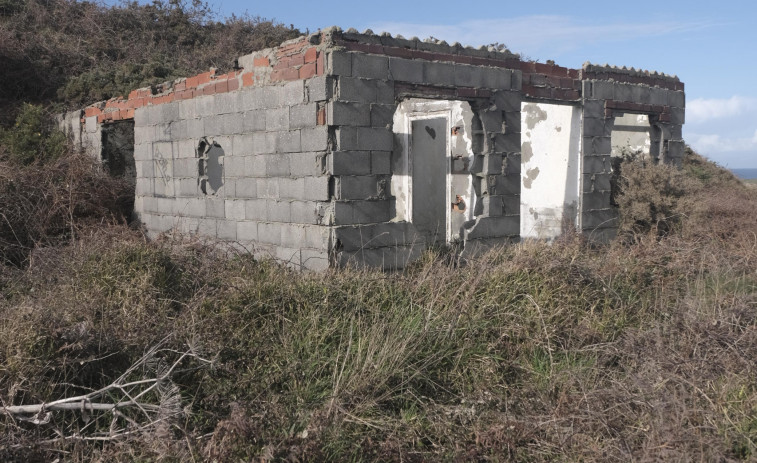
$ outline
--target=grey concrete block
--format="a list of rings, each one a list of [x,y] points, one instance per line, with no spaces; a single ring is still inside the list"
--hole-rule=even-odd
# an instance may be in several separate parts
[[[357,134],[358,150],[366,150],[390,151],[393,149],[394,137],[391,129],[379,128],[357,127]]]
[[[257,179],[253,178],[239,178],[236,182],[235,196],[239,198],[257,198]]]
[[[305,83],[307,94],[307,101],[312,102],[324,101],[328,100],[331,96],[329,79],[325,76],[316,76],[310,79]]]
[[[371,173],[371,152],[367,151],[334,151],[328,155],[328,169],[331,174],[336,176],[343,175],[367,175]]]
[[[218,112],[215,103],[215,96],[209,95],[205,95],[194,98],[196,105],[197,116],[202,118],[218,114]]]
[[[290,175],[290,170],[289,155],[285,154],[274,154],[272,155],[260,155],[260,157],[264,162],[264,171],[266,176],[270,178],[275,177],[286,177]]]
[[[292,130],[288,131],[277,132],[277,152],[282,153],[301,152],[301,135],[300,130]]]
[[[199,190],[196,178],[183,178],[175,180],[176,186],[176,192],[177,196],[186,197],[192,196],[196,196],[199,194]]]
[[[305,128],[301,129],[301,151],[325,151],[328,147],[328,126],[319,126],[312,128]]]
[[[503,91],[505,90],[496,92],[492,98],[495,105],[500,111],[511,112],[520,112],[522,99],[521,94],[514,91]]]
[[[373,103],[377,101],[377,80],[353,77],[348,77],[344,76],[337,79],[337,91],[334,99],[344,102]]]
[[[492,88],[492,85],[484,85],[484,68],[469,65],[459,64],[454,67],[454,83],[456,86],[477,88],[482,87],[487,87]]]
[[[255,132],[253,135],[253,154],[268,154],[276,152],[278,132]]]
[[[611,183],[612,173],[595,173],[593,174],[583,174],[583,193],[600,192],[604,191],[609,192],[611,189]]]
[[[504,157],[502,174],[507,176],[508,175],[519,175],[521,172],[522,163],[521,165],[521,155],[518,153],[507,153]]]
[[[370,172],[375,175],[386,175],[391,174],[391,159],[392,153],[389,151],[371,151],[370,157],[371,167]]]
[[[667,96],[669,106],[681,108],[685,107],[685,93],[682,91],[668,91]]]
[[[289,167],[289,175],[293,177],[300,177],[317,176],[322,175],[322,161],[320,158],[318,153],[312,152],[306,152],[302,153],[290,153],[285,155],[288,161]]]
[[[618,224],[618,211],[614,208],[609,208],[607,209],[602,209],[583,212],[581,225],[584,230],[591,230],[597,228],[615,228]]]
[[[389,70],[388,57],[377,55],[371,55],[359,53],[352,53],[352,77],[360,77],[385,80],[389,78]]]
[[[521,133],[508,133],[504,134],[498,133],[492,137],[494,151],[499,153],[516,152],[520,152],[521,146]]]
[[[610,200],[610,193],[606,191],[601,192],[593,192],[583,193],[581,201],[583,210],[588,211],[602,209],[607,209],[611,207]]]
[[[221,218],[225,218],[225,199],[221,198],[205,198],[205,203],[206,215],[210,217]]]
[[[300,252],[301,256],[301,265],[303,269],[318,272],[328,270],[330,267],[329,252],[325,250],[302,249]]]
[[[243,133],[243,123],[244,119],[241,113],[233,113],[231,114],[226,114],[221,116],[222,128],[221,133],[225,135],[230,135]]]
[[[275,199],[279,199],[279,179],[275,178],[258,178],[258,184],[257,188],[258,198]]]
[[[245,213],[245,200],[229,199],[225,199],[225,218],[233,220],[244,220],[246,216]]]
[[[186,120],[189,119],[194,119],[199,116],[197,110],[196,101],[195,97],[190,99],[184,100],[178,102],[179,118]],[[136,110],[135,115],[136,117]]]
[[[304,178],[293,179],[291,178],[278,178],[279,188],[279,197],[283,199],[310,199],[305,197],[305,183]]]
[[[244,221],[242,222],[232,222],[236,224],[236,239],[246,241],[258,241],[258,222],[250,221]]]
[[[626,91],[625,89],[616,91],[619,84],[603,81],[592,81],[591,84],[592,91],[591,96],[592,99],[622,99]],[[630,97],[630,91],[627,92],[628,96]],[[622,101],[628,101],[627,99]]]
[[[224,134],[223,127],[223,121],[221,115],[214,115],[212,116],[207,116],[203,119],[204,125],[204,130],[208,136],[218,136]]]
[[[254,137],[250,134],[240,134],[232,136],[232,147],[230,151],[233,155],[232,157],[244,160],[247,156],[251,156],[254,152]],[[244,172],[245,167],[244,163],[243,165],[225,166],[229,169],[234,169],[233,173],[235,176],[240,175]]]
[[[265,115],[265,111],[259,110],[250,110],[240,114],[240,118],[242,122],[242,132],[246,134],[252,132],[265,130],[266,124]]]
[[[215,95],[215,103],[217,114],[228,114],[235,113],[239,112],[239,107],[238,102],[239,98],[237,93],[231,92],[233,93],[220,93]]]
[[[504,133],[504,128],[503,124],[504,120],[504,116],[502,111],[496,109],[494,110],[488,110],[479,112],[480,121],[485,132],[489,134],[498,133]]]
[[[281,245],[288,248],[297,249],[305,246],[306,236],[306,231],[304,226],[297,224],[281,224]]]
[[[396,105],[390,104],[391,105],[379,104],[372,104],[370,107],[370,124],[372,127],[383,128],[388,128],[392,126],[394,114],[396,110]]]
[[[397,81],[417,83],[423,82],[423,62],[406,59],[391,57],[389,60],[389,66],[390,78]]]
[[[482,75],[481,80],[482,84],[481,85],[486,88],[499,89],[510,89],[512,86],[512,71],[507,69],[495,67],[484,67],[479,69]]]
[[[137,178],[135,188],[135,195],[144,196],[150,196],[154,194],[153,179],[151,178]]]
[[[244,176],[244,170],[246,162],[245,156],[239,155],[226,155],[223,160],[224,170],[224,176],[227,178],[235,178]],[[197,168],[195,168],[195,176],[197,176]],[[195,161],[195,166],[197,163]]]
[[[257,231],[258,235],[258,240],[263,243],[278,245],[281,243],[281,226],[279,223],[267,222],[258,223]],[[238,231],[239,234],[239,228]]]
[[[521,133],[521,115],[519,111],[504,112],[504,125],[506,133]]]
[[[393,82],[383,81],[377,81],[377,94],[376,103],[381,104],[389,104],[396,105],[395,95]]]
[[[284,85],[282,89],[282,94],[278,106],[291,106],[301,104],[305,102],[305,85],[303,80],[295,80]]]
[[[313,103],[302,105],[297,105],[290,107],[289,124],[290,128],[298,128],[315,127],[317,122],[317,104]]]
[[[671,124],[676,125],[683,125],[685,122],[685,109],[680,107],[673,107],[670,109],[671,117]]]
[[[514,236],[520,234],[520,225],[519,216],[505,216],[501,217],[486,217],[478,218],[474,226],[469,229],[465,230],[465,240],[472,240],[482,238],[492,238]]]
[[[234,221],[228,221],[220,220],[216,222],[217,224],[217,238],[224,240],[237,240],[237,226],[238,222]]]
[[[369,104],[334,101],[327,104],[327,125],[352,126],[371,126],[371,113]]]
[[[612,123],[603,118],[598,118],[584,117],[582,123],[584,137],[610,137],[612,133],[613,125]]]
[[[587,174],[602,173],[609,173],[612,171],[611,156],[609,155],[601,155],[597,156],[583,156],[583,173]]]
[[[141,108],[137,108],[135,111],[134,118],[135,128],[146,127],[150,125],[149,118],[148,116],[149,112],[146,107]],[[87,132],[93,132],[95,129],[97,124],[97,120],[96,116],[93,116],[85,118],[85,125],[84,130]],[[186,100],[189,101],[195,101],[193,100]]]
[[[368,223],[385,222],[391,219],[390,214],[390,202],[385,200],[378,201],[336,201],[334,204],[334,217],[336,225],[363,224]]]
[[[427,61],[423,63],[424,65],[424,82],[433,83],[437,85],[447,85],[451,86],[455,85],[455,65],[448,63],[444,63]]]
[[[309,176],[307,177],[303,177],[304,181],[304,194],[303,199],[314,200],[314,201],[321,200],[325,201],[330,199],[329,194],[329,177],[323,176]]]
[[[282,107],[280,108],[274,108],[265,110],[265,127],[267,131],[286,131],[290,129],[289,120],[289,107]]]
[[[186,125],[186,134],[185,138],[192,140],[195,140],[205,135],[204,120],[200,119],[190,119],[185,121]]]
[[[357,128],[343,126],[335,129],[335,142],[336,146],[335,149],[345,151],[358,149]]]
[[[331,232],[330,227],[320,226],[305,226],[305,247],[313,249],[327,250],[331,239]]]
[[[317,203],[313,201],[292,201],[290,204],[290,218],[292,223],[309,224],[318,224],[317,207]]]
[[[342,76],[352,76],[352,53],[341,51],[332,50],[332,51],[326,54],[326,62],[327,72],[329,75]]]
[[[609,155],[611,154],[611,137],[593,137],[587,136],[583,138],[583,144],[582,144],[584,156]]]
[[[138,178],[153,178],[154,176],[153,161],[145,161],[141,160],[139,161],[135,161],[136,174]]]
[[[268,202],[273,200],[265,199],[254,199],[245,201],[245,216],[247,220],[266,221],[268,220]]]
[[[284,201],[268,200],[266,203],[266,220],[272,222],[278,222],[287,223],[291,221],[291,203],[288,201]]]

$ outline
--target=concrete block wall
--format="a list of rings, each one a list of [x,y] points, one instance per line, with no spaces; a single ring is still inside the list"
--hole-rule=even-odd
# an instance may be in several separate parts
[[[588,64],[579,70],[541,63],[525,62],[511,52],[420,40],[331,28],[238,58],[239,69],[220,75],[213,71],[131,92],[127,98],[114,98],[62,116],[60,123],[79,145],[98,155],[101,150],[101,124],[124,120],[134,121],[137,178],[135,210],[152,236],[169,230],[231,242],[260,256],[279,258],[298,267],[316,269],[349,264],[401,268],[418,255],[428,243],[409,221],[397,220],[396,202],[392,195],[398,145],[393,120],[398,103],[410,98],[467,101],[473,113],[471,180],[476,197],[472,219],[464,223],[463,254],[520,239],[521,103],[548,102],[582,106],[582,164],[581,227],[588,235],[603,240],[615,234],[616,212],[610,203],[611,141],[614,113],[646,113],[653,125],[652,150],[661,161],[679,165],[683,151],[681,132],[685,109],[683,85],[676,77]],[[201,142],[215,149],[212,162],[199,149]],[[214,180],[209,190],[205,182],[212,164]]]
[[[346,32],[331,38],[337,47],[326,54],[325,71],[331,79],[332,97],[327,106],[327,121],[334,143],[328,158],[327,169],[333,179],[335,262],[342,266],[350,264],[400,268],[419,254],[427,245],[425,237],[408,221],[392,222],[396,214],[394,199],[388,193],[392,175],[392,157],[397,155],[398,144],[391,122],[399,102],[407,98],[449,99],[469,102],[474,112],[474,125],[477,139],[474,143],[475,162],[471,169],[475,191],[481,200],[473,220],[466,225],[464,241],[474,248],[474,242],[517,238],[519,231],[519,208],[504,206],[518,204],[520,174],[520,71],[506,68],[498,61],[499,66],[489,66],[489,52],[475,51],[482,63],[473,64],[472,56],[459,53],[458,47]]]
[[[684,122],[685,104],[684,86],[678,79],[667,75],[607,66],[597,66],[586,63],[581,71],[583,116],[582,127],[582,148],[583,160],[581,229],[590,239],[604,243],[616,235],[618,223],[617,209],[611,204],[611,180],[613,176],[611,137],[615,114],[635,113],[648,115],[652,126],[650,154],[659,161],[680,167],[685,145],[682,139],[682,126]]]

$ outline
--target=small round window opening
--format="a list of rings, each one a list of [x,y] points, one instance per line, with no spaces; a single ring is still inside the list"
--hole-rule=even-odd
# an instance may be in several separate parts
[[[203,137],[200,141],[197,148],[198,168],[198,182],[200,189],[204,195],[215,195],[223,185],[223,160],[224,152],[221,146],[216,142]]]

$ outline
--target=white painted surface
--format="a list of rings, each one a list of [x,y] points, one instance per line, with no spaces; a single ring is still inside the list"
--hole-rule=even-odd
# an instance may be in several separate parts
[[[623,115],[615,117],[614,127],[611,134],[612,156],[621,156],[624,149],[634,152],[640,152],[644,157],[649,156],[651,140],[650,133],[651,129],[648,116],[644,114],[632,114],[628,113]]]
[[[475,199],[472,186],[472,180],[469,170],[473,163],[472,142],[471,137],[472,111],[468,102],[440,100],[408,99],[399,104],[394,116],[394,129],[399,145],[399,151],[393,155],[393,175],[391,183],[391,193],[396,199],[396,212],[395,221],[413,221],[414,214],[413,208],[423,204],[423,195],[428,192],[428,188],[421,188],[419,197],[414,199],[413,176],[413,138],[412,130],[413,126],[420,127],[424,124],[413,124],[419,121],[434,119],[445,119],[446,127],[443,134],[445,140],[443,175],[438,170],[434,170],[436,178],[427,180],[434,184],[444,184],[445,194],[444,217],[439,218],[445,229],[439,238],[444,237],[445,242],[452,242],[460,239],[460,230],[464,222],[471,219]],[[453,211],[452,204],[459,195],[466,208],[462,211]],[[435,209],[437,214],[442,214],[441,209]],[[450,130],[459,127],[455,134]],[[414,137],[419,141],[423,137]]]
[[[564,232],[564,226],[574,227],[578,225],[580,206],[580,123],[581,113],[579,108],[569,105],[562,105],[538,103],[522,103],[521,110],[522,134],[521,199],[520,215],[521,221],[521,238],[555,239]]]

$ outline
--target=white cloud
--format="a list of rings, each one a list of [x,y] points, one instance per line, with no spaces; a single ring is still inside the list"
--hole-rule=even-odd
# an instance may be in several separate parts
[[[406,37],[417,36],[422,39],[431,36],[451,42],[457,41],[467,45],[478,46],[495,42],[505,43],[512,51],[532,55],[543,54],[553,56],[559,53],[575,49],[583,45],[599,42],[637,40],[642,37],[646,40],[650,38],[701,29],[713,25],[705,22],[674,22],[594,24],[579,21],[571,17],[552,15],[534,15],[512,18],[495,18],[463,21],[457,24],[439,25],[398,22],[375,23],[368,26],[376,32],[387,31],[393,34],[401,34]]]
[[[708,121],[714,119],[721,119],[739,116],[749,112],[757,112],[757,98],[735,95],[727,99],[709,98],[699,98],[689,101],[686,106],[686,112],[687,122],[694,124]]]
[[[751,137],[731,137],[714,134],[687,133],[686,140],[695,150],[711,153],[742,152],[757,150],[757,129]]]

